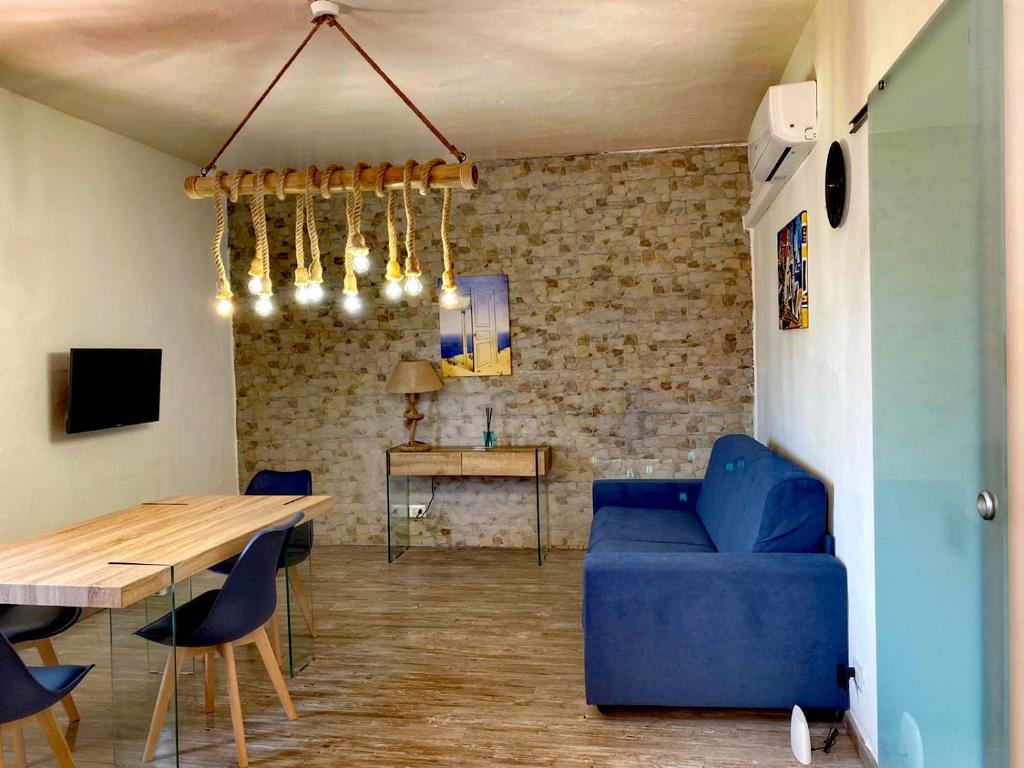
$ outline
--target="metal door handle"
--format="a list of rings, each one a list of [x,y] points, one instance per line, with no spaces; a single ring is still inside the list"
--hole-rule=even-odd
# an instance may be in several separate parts
[[[982,490],[979,494],[977,500],[977,510],[979,515],[983,520],[990,521],[996,517],[998,509],[998,504],[997,499],[994,494],[987,490]]]

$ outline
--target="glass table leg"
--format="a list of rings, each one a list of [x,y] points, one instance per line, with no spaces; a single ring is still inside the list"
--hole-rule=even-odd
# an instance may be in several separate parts
[[[111,738],[113,748],[113,766],[140,766],[152,758],[149,764],[158,768],[175,768],[179,767],[179,716],[180,674],[185,662],[184,651],[176,646],[175,608],[182,600],[178,594],[184,592],[186,600],[190,587],[189,583],[174,584],[173,569],[169,569],[171,586],[157,594],[128,607],[108,611],[110,654]],[[154,644],[134,634],[150,621],[171,613],[172,637],[170,646]],[[149,660],[163,654],[161,665],[151,665]]]
[[[409,516],[410,494],[410,478],[406,476],[394,476],[390,474],[390,459],[387,480],[388,561],[392,562],[405,552],[409,545]]]
[[[284,593],[283,600],[279,599],[279,614],[284,607],[283,616],[278,622],[284,624],[279,628],[271,627],[272,631],[283,631],[285,643],[282,649],[288,675],[294,677],[315,659],[315,642],[317,635],[314,595],[314,580],[313,557],[312,552],[300,559],[294,558],[286,560],[286,567],[280,572],[279,587]],[[272,638],[272,645],[277,642]]]
[[[545,457],[546,448],[537,448],[535,452],[535,495],[537,530],[537,549],[538,565],[542,565],[549,549],[549,536],[548,503]]]

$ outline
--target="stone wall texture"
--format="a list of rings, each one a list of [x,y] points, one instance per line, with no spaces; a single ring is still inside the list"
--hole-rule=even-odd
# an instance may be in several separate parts
[[[480,189],[456,193],[452,229],[457,271],[462,275],[505,274],[509,276],[513,371],[512,377],[446,379],[444,391],[423,397],[419,438],[436,443],[479,445],[486,405],[495,407],[494,426],[499,442],[552,444],[556,455],[548,491],[551,546],[585,547],[591,519],[591,482],[597,477],[701,476],[715,438],[729,432],[751,432],[753,396],[751,264],[740,216],[748,204],[749,184],[743,147],[699,147],[669,151],[547,158],[480,163]],[[243,482],[259,468],[312,469],[316,492],[335,496],[334,514],[317,527],[324,542],[382,544],[386,539],[385,449],[404,440],[402,396],[385,393],[385,382],[396,361],[405,357],[439,361],[438,306],[433,280],[440,276],[439,191],[424,197],[415,194],[418,248],[427,287],[422,296],[393,304],[381,295],[387,232],[381,200],[365,195],[363,227],[375,263],[372,275],[360,279],[365,311],[353,318],[339,307],[345,222],[343,197],[316,202],[329,299],[319,308],[301,307],[292,298],[294,203],[266,197],[278,310],[269,318],[258,318],[244,297],[234,320],[239,464]],[[413,545],[532,547],[536,541],[532,482],[523,480],[438,478],[429,517],[410,523]],[[231,205],[229,230],[235,291],[245,297],[245,276],[254,245],[247,205]]]

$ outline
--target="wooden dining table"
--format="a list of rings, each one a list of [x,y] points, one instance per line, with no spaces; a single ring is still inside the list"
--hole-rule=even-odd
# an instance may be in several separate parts
[[[0,603],[117,609],[128,607],[241,551],[254,534],[263,529],[284,522],[300,511],[306,521],[316,519],[331,510],[332,496],[172,496],[130,507],[0,546]]]

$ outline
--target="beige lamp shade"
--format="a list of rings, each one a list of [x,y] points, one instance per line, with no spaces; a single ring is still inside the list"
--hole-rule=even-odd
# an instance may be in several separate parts
[[[421,360],[412,361],[398,361],[386,385],[386,390],[390,393],[408,394],[438,391],[443,388],[443,384],[435,372],[430,362]]]

